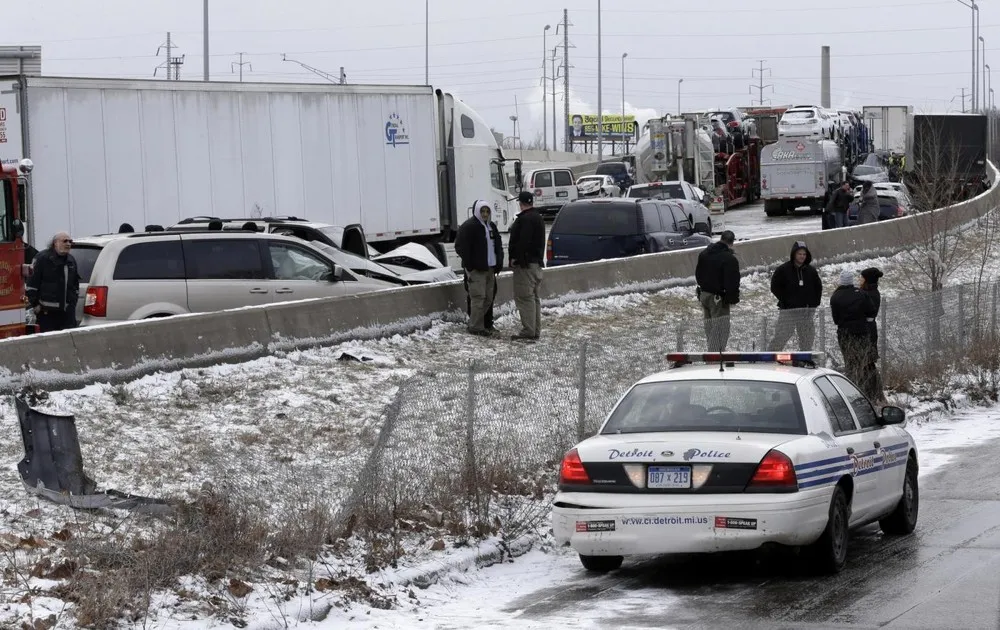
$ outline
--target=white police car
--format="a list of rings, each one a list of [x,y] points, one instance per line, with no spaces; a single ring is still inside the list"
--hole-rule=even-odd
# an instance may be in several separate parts
[[[667,354],[673,368],[640,380],[619,401],[597,433],[568,452],[563,459],[552,516],[555,539],[577,551],[586,570],[605,572],[619,568],[625,555],[751,550],[768,543],[802,547],[817,568],[834,573],[845,564],[849,529],[878,521],[885,534],[906,535],[915,529],[918,511],[917,451],[913,439],[904,428],[905,412],[889,405],[879,415],[857,387],[838,372],[815,366],[822,353],[795,352],[791,353],[751,353]]]

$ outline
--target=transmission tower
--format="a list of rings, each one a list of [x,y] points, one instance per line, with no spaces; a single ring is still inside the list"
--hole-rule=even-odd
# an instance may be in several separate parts
[[[172,55],[173,51],[177,48],[172,41],[172,35],[168,31],[165,44],[161,44],[157,51],[156,56],[159,57],[160,53],[165,50],[166,54],[166,58],[164,63],[154,69],[154,75],[155,77],[160,69],[165,69],[168,80],[179,80],[180,71],[180,67],[184,62],[185,55],[178,57]]]
[[[758,85],[750,84],[750,94],[752,95],[754,90],[758,90],[758,99],[756,104],[762,106],[766,104],[770,104],[770,100],[762,98],[765,88],[771,88],[773,94],[773,84],[764,85],[764,72],[767,71],[767,77],[771,76],[770,69],[763,66],[765,60],[759,60],[760,67],[752,69],[752,76],[758,79]],[[751,105],[755,104],[753,99],[751,99]]]
[[[249,70],[252,72],[252,62],[244,62],[243,57],[248,53],[242,52],[237,53],[239,58],[239,62],[231,62],[231,70],[236,73],[236,67],[240,68],[239,69],[239,80],[242,84],[243,80],[243,66],[249,66]]]

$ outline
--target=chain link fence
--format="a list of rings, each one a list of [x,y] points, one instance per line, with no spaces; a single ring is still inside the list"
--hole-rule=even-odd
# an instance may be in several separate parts
[[[706,352],[706,333],[702,318],[678,314],[644,327],[642,335],[614,335],[557,346],[512,344],[509,353],[480,357],[463,365],[415,374],[403,383],[386,413],[381,434],[340,520],[378,536],[393,529],[398,520],[422,515],[454,534],[479,537],[527,527],[496,506],[505,498],[541,498],[542,488],[550,484],[563,454],[577,441],[593,434],[615,403],[635,381],[666,366],[665,354],[670,351]],[[996,375],[998,283],[953,286],[932,294],[883,298],[878,318],[880,367],[886,388],[897,390],[923,378],[940,378],[957,366],[980,365]],[[813,320],[814,340],[810,347],[802,347],[794,334],[784,348],[771,348],[779,312],[750,312],[735,306],[730,319],[730,335],[726,350],[809,350],[826,352],[825,365],[841,371],[845,369],[834,323],[826,306],[806,314]]]

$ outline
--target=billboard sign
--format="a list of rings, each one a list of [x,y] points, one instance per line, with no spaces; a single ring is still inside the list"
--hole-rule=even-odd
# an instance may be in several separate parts
[[[632,139],[637,137],[637,124],[634,115],[627,115],[623,118],[622,114],[605,114],[602,119],[603,127],[603,135],[607,138],[621,139],[623,138]],[[575,142],[586,142],[596,140],[598,135],[598,116],[594,114],[572,114],[568,121],[568,136]]]

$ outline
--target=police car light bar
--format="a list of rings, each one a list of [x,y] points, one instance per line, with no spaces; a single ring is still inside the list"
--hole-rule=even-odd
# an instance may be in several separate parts
[[[666,355],[667,361],[671,362],[678,366],[696,363],[716,364],[723,363],[770,363],[793,364],[807,364],[814,365],[825,356],[825,352],[797,351],[795,352],[733,352],[711,353],[670,353]]]

